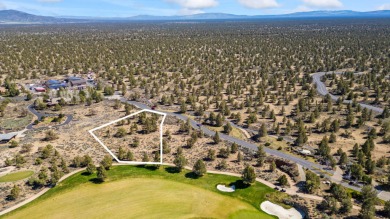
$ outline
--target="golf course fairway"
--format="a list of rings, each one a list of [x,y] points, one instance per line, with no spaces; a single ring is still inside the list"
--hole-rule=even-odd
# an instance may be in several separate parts
[[[102,184],[95,181],[96,174],[86,175],[82,173],[75,174],[32,202],[2,217],[3,218],[249,218],[275,218],[259,210],[255,205],[263,200],[264,194],[254,194],[250,192],[274,192],[270,188],[258,183],[246,188],[238,189],[236,193],[228,194],[216,191],[215,186],[219,183],[233,183],[240,180],[236,177],[213,174],[208,174],[200,178],[195,178],[188,172],[174,173],[170,167],[162,167],[156,170],[132,166],[114,166],[108,173],[108,180]]]

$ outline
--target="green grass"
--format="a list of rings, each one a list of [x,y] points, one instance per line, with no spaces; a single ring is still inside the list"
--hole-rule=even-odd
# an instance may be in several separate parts
[[[22,171],[18,172],[12,173],[0,177],[0,183],[5,182],[12,182],[24,179],[30,177],[35,172],[31,171]]]
[[[278,150],[280,146],[284,152],[288,147],[289,147],[286,142],[287,141],[281,140],[283,141],[278,141],[277,139],[270,136],[267,136],[262,138],[262,141],[271,143],[270,148],[277,150]]]
[[[157,170],[133,166],[115,166],[108,173],[108,181],[101,184],[94,183],[95,175],[84,175],[80,173],[74,175],[65,180],[36,200],[4,216],[4,218],[75,218],[116,218],[120,217],[133,218],[265,218],[277,218],[260,211],[260,203],[266,199],[265,195],[276,191],[258,182],[249,187],[244,188],[239,178],[231,176],[212,174],[207,174],[203,177],[195,179],[191,173],[187,171],[180,173],[173,172],[171,167],[162,167]],[[229,184],[236,183],[238,188],[235,193],[223,193],[216,189],[216,184]]]
[[[235,127],[232,127],[232,130],[229,135],[236,138],[243,140],[247,140],[248,139],[242,131]],[[213,131],[221,132],[224,133],[223,130],[224,130],[223,127],[217,127],[206,125],[207,128]]]
[[[18,118],[12,118],[4,119],[0,119],[0,126],[4,128],[5,129],[9,129],[16,130],[25,128],[28,124],[30,124],[33,118],[34,117],[30,114],[29,113],[26,117]]]
[[[42,121],[39,123],[47,125],[49,124],[53,121],[54,117],[47,117]]]

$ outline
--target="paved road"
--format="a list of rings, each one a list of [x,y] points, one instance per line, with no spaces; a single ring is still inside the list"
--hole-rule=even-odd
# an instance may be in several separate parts
[[[313,171],[317,172],[317,169],[323,169],[323,166],[288,154],[283,153],[283,152],[265,147],[264,149],[266,153],[278,157],[283,158],[302,165]],[[257,151],[258,145],[240,139],[221,133],[219,133],[220,138],[227,141],[240,145],[243,147],[251,149]],[[216,133],[213,131],[204,126],[198,127],[198,122],[194,121],[195,120],[190,119],[190,123],[193,128],[197,129],[201,129],[206,135],[212,136]],[[141,109],[150,109],[150,107],[146,104],[134,101],[127,101],[129,103]],[[180,120],[187,121],[188,117],[181,114],[169,112],[162,111],[160,112],[166,113],[171,116],[174,116]],[[328,172],[332,174],[332,171],[324,170],[324,171]],[[127,102],[123,98],[121,100]],[[155,110],[158,111],[160,110]]]
[[[323,176],[332,182],[332,176],[334,171],[329,169],[327,166],[320,165],[292,155],[283,153],[283,152],[265,147],[264,149],[267,154],[278,157],[286,159],[295,163],[318,174],[325,175]],[[244,141],[222,133],[219,133],[221,139],[231,142],[233,142],[243,147],[251,149],[256,150],[258,146],[256,144]],[[207,135],[213,136],[215,133],[214,131],[210,130],[204,126],[198,127],[198,122],[194,121],[195,120],[190,119],[190,125],[196,129],[200,129]],[[135,106],[141,109],[151,109],[149,105],[135,101],[129,101],[123,97],[119,99],[123,102],[126,102]],[[154,110],[165,113],[168,115],[173,116],[183,121],[187,121],[189,118],[179,113],[167,112],[159,110]],[[361,191],[361,188],[356,186],[350,185],[345,182],[335,182],[342,185],[347,188],[357,191]],[[383,191],[378,190],[376,191],[380,194],[379,198],[383,200],[387,200],[389,199],[382,194],[389,194]],[[329,175],[323,173],[329,173]]]
[[[327,74],[332,74],[333,72],[328,72],[330,73],[324,72],[320,72],[312,74],[313,80],[313,81],[317,86],[317,91],[320,95],[324,96],[328,94],[329,94],[332,100],[337,101],[340,96],[333,95],[329,93],[327,89],[325,84],[321,81],[321,77]],[[382,113],[383,111],[383,109],[381,108],[366,104],[362,103],[358,103],[364,108],[366,108],[373,111],[373,112]],[[353,101],[349,100],[345,100],[342,102],[346,103],[350,103]],[[340,72],[334,72],[336,74],[343,74]],[[361,73],[354,73],[357,74],[363,74]]]
[[[283,153],[283,152],[265,147],[264,150],[267,154],[285,159],[291,161],[300,165],[318,174],[322,174],[327,178],[331,180],[331,175],[333,175],[333,171],[328,169],[326,166],[320,165],[292,155]],[[248,149],[257,150],[258,146],[256,144],[252,143],[221,133],[219,133],[221,139],[237,144]],[[151,109],[149,101],[147,104],[135,101],[129,101],[123,97],[119,99],[123,102],[126,102],[135,106],[141,109]],[[190,118],[190,124],[193,128],[197,129],[201,129],[206,135],[212,136],[216,133],[204,126],[198,127],[198,123]],[[183,121],[187,121],[189,118],[181,114],[170,112],[160,111],[168,115],[173,116]],[[52,114],[42,114],[38,112],[31,106],[29,106],[29,110],[40,119],[43,116],[47,116]],[[362,190],[359,187],[353,186],[343,182],[337,182],[346,187],[358,191]],[[62,126],[67,124],[73,119],[73,115],[67,115],[67,120],[62,124],[57,126]],[[252,129],[247,131],[253,131]],[[329,173],[329,175],[323,173]]]
[[[41,117],[59,116],[56,114],[41,113],[37,111],[36,111],[32,104],[28,106],[28,110],[36,116],[39,121],[43,118]],[[63,126],[69,124],[72,120],[73,119],[73,115],[69,114],[70,115],[66,115],[66,119],[65,122],[58,125],[52,126],[53,127],[58,127]],[[30,123],[26,128],[26,129],[30,130],[34,128],[34,123]]]

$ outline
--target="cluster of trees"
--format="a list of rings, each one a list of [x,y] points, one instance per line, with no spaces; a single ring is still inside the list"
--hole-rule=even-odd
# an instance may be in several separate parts
[[[28,184],[34,188],[39,188],[45,186],[55,186],[60,179],[64,174],[69,172],[68,165],[66,161],[60,154],[57,150],[55,150],[53,146],[49,144],[44,147],[39,149],[40,156],[35,159],[35,165],[42,165],[42,166],[38,174],[33,176],[29,179]],[[50,164],[48,169],[45,165],[42,164],[46,161],[49,160],[48,163]]]
[[[144,134],[148,134],[157,131],[158,129],[157,120],[158,122],[159,117],[157,114],[153,113],[148,116],[148,114],[144,112],[139,114],[138,115],[138,124],[142,125],[143,126],[143,130],[142,130]]]
[[[96,171],[97,180],[100,182],[104,182],[108,176],[107,171],[111,169],[112,163],[112,159],[109,155],[105,155],[101,161],[100,160],[100,165],[96,167],[91,157],[87,155],[86,154],[83,158],[76,156],[73,160],[72,166],[76,168],[79,167],[85,167],[88,174],[94,174]]]
[[[322,201],[318,207],[321,210],[326,212],[331,215],[335,214],[342,215],[348,214],[352,209],[353,204],[352,203],[351,196],[344,187],[338,184],[332,183],[330,187],[330,194],[329,196],[325,196],[323,201]]]
[[[149,116],[148,117],[146,113],[140,113],[138,117],[138,122],[131,125],[130,125],[129,130],[127,130],[123,127],[118,128],[115,134],[114,133],[114,137],[121,138],[125,137],[127,134],[131,135],[139,131],[138,125],[140,125],[143,127],[141,131],[144,134],[149,134],[158,130],[158,124],[157,126],[158,116],[155,114],[151,114],[153,115]],[[118,125],[121,126],[125,125],[126,121],[127,121],[127,124],[132,124],[131,123],[131,119],[126,120],[122,120],[118,122]],[[106,130],[106,137],[110,137],[110,130]],[[127,105],[124,107],[127,108]]]
[[[10,97],[14,97],[19,95],[20,93],[20,91],[17,86],[16,83],[12,82],[10,78],[6,78],[4,82],[4,86],[7,90],[4,94],[0,94],[2,95]]]
[[[117,156],[119,160],[131,161],[134,160],[134,156],[132,152],[131,151],[127,149],[127,150],[122,147],[120,147],[118,151],[118,156]]]
[[[306,171],[306,181],[304,187],[305,191],[312,194],[319,190],[320,188],[320,177],[316,174],[310,171]]]
[[[389,99],[390,95],[388,91],[390,90],[390,84],[387,76],[389,73],[387,69],[384,69],[384,71],[380,71],[379,67],[373,65],[373,68],[369,74],[355,74],[352,72],[347,72],[338,77],[335,74],[327,75],[328,82],[331,86],[336,85],[335,90],[334,88],[333,93],[341,95],[345,95],[348,100],[358,101],[356,100],[367,102],[372,104],[381,105],[385,107],[389,106]]]

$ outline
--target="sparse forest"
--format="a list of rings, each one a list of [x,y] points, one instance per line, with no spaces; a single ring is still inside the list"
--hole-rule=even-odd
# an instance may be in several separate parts
[[[344,19],[342,23],[329,19],[307,20],[280,20],[242,21],[107,23],[18,26],[1,26],[0,31],[0,75],[1,95],[7,97],[27,96],[28,101],[34,98],[23,86],[33,80],[45,80],[62,76],[86,74],[93,71],[96,75],[96,87],[74,92],[69,97],[71,103],[66,103],[64,99],[52,110],[62,112],[66,107],[84,104],[89,107],[103,101],[105,97],[116,95],[166,111],[182,114],[215,132],[214,136],[208,136],[214,144],[208,143],[207,148],[220,144],[223,133],[258,145],[258,151],[244,153],[234,144],[195,153],[204,156],[191,159],[194,173],[200,177],[204,175],[210,163],[221,157],[215,169],[227,169],[226,157],[237,153],[234,165],[247,168],[243,174],[244,183],[249,185],[255,182],[257,171],[266,162],[270,163],[268,167],[272,173],[277,167],[293,178],[300,174],[279,160],[267,160],[264,148],[276,150],[328,167],[332,170],[341,169],[348,181],[356,185],[380,185],[387,191],[390,186],[390,19]],[[175,133],[188,137],[171,141],[171,133],[164,133],[164,154],[170,154],[177,169],[182,171],[189,161],[183,154],[183,149],[193,151],[203,133],[192,131],[188,121],[169,125],[179,129]],[[329,215],[345,216],[352,211],[351,197],[359,201],[359,196],[348,192],[336,184],[330,184],[325,199],[317,206]],[[105,130],[102,136],[115,138],[118,143],[133,132],[158,133],[157,118],[140,115],[138,125],[116,130]],[[316,173],[306,170],[305,193],[324,195],[324,187]],[[103,164],[97,169],[89,158],[75,157],[72,167],[87,167],[90,173],[97,171],[102,182],[108,177]],[[321,78],[330,94],[323,96],[319,95],[312,76],[318,72],[330,72]],[[135,155],[118,144],[117,153],[122,160],[133,160]],[[52,94],[48,91],[35,101],[36,109],[42,110],[46,109],[44,102]],[[374,202],[363,205],[362,215],[372,215]],[[144,154],[142,161],[159,160],[158,153]],[[0,106],[0,116],[6,118],[8,101],[4,100]],[[277,181],[284,186],[291,184],[287,175],[281,174]],[[31,186],[45,184],[39,176],[28,181]],[[47,130],[45,140],[50,141],[58,138],[56,133]],[[379,113],[359,105],[365,104],[383,109]],[[166,145],[174,143],[186,145],[171,151]],[[121,102],[117,99],[112,108],[119,111],[122,107]],[[52,174],[54,185],[63,173]],[[47,150],[55,150],[48,146],[42,149],[41,162]],[[63,99],[65,90],[59,89],[56,96]],[[125,105],[126,116],[134,108]],[[11,195],[16,198],[19,192],[16,186]],[[371,193],[372,188],[367,186],[363,195]],[[139,139],[134,138],[133,148],[138,147]],[[332,98],[333,94],[339,97],[335,102]],[[44,180],[49,181],[49,177],[45,175]],[[247,165],[253,160],[253,165]]]

